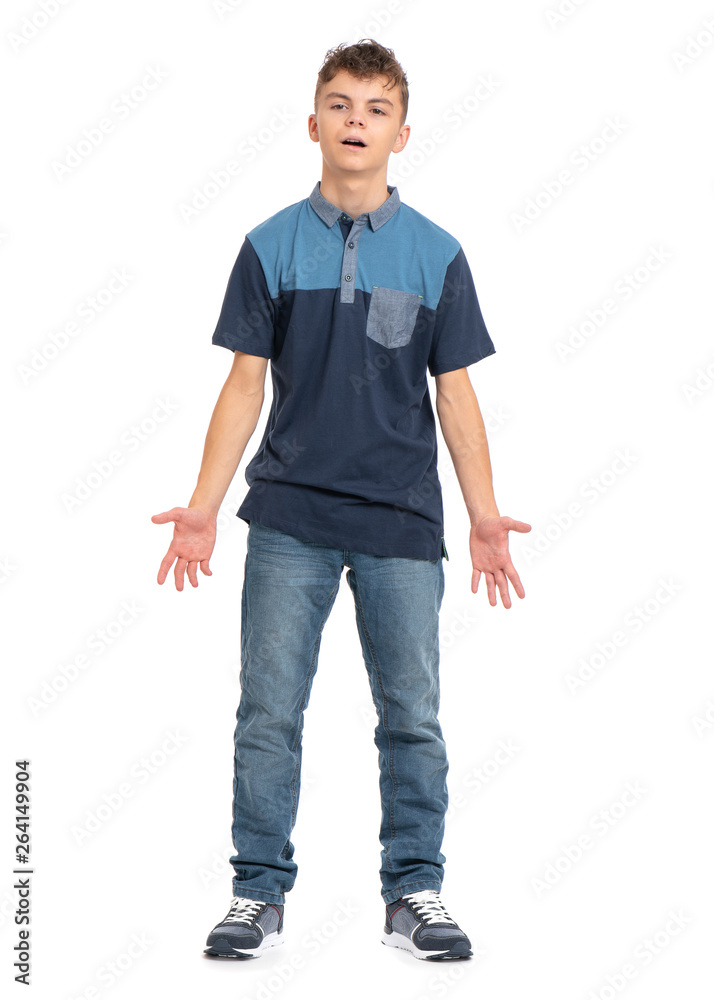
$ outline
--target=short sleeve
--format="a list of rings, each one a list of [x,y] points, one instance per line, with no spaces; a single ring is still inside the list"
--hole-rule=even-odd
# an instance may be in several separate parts
[[[246,236],[230,275],[217,325],[212,337],[213,344],[270,359],[274,356],[275,335],[274,330],[275,306],[271,298],[260,259],[249,239]]]
[[[431,348],[428,360],[428,372],[433,376],[470,365],[494,353],[495,349],[484,322],[470,269],[461,246],[447,269],[439,302],[437,306]]]

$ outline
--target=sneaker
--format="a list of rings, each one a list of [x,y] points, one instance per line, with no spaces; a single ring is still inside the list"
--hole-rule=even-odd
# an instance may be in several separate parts
[[[386,921],[381,943],[409,951],[415,958],[428,960],[463,959],[471,957],[472,953],[469,939],[447,912],[437,891],[425,890],[408,894],[393,902],[386,904]]]
[[[234,896],[228,914],[209,934],[204,952],[213,956],[241,958],[259,956],[265,949],[283,944],[283,917],[284,905],[255,900],[239,896]]]

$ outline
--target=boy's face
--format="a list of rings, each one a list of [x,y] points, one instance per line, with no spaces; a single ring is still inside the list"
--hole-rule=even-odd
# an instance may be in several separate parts
[[[365,80],[355,77],[345,70],[341,70],[322,89],[317,102],[317,114],[310,114],[308,122],[310,139],[320,144],[324,161],[334,172],[355,174],[376,172],[384,168],[391,152],[398,153],[405,147],[410,131],[409,125],[400,125],[402,107],[398,87],[387,89],[388,79],[385,75]],[[348,137],[361,139],[363,145],[344,143]]]

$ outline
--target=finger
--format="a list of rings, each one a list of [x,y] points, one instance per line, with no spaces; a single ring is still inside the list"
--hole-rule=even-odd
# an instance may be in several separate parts
[[[170,548],[161,563],[157,578],[158,584],[163,584],[172,565],[175,557],[172,554]]]
[[[474,570],[474,572],[472,575],[472,586],[471,588],[473,593],[476,594],[478,590],[478,587],[481,575],[481,570]]]
[[[511,600],[507,580],[503,572],[499,571],[496,575],[496,580],[504,608],[509,609],[511,606]]]
[[[176,589],[179,591],[183,591],[184,581],[184,573],[187,563],[186,559],[178,558],[174,572]]]
[[[209,567],[209,560],[200,560],[200,566],[201,570],[204,574],[208,576],[212,575],[212,572]]]
[[[190,582],[193,587],[198,587],[197,572],[196,568],[197,566],[196,562],[188,562],[187,567],[187,574]]]
[[[493,573],[485,573],[489,602],[492,606],[496,606],[497,603],[495,589],[495,581]]]
[[[511,563],[506,568],[506,575],[511,582],[518,597],[523,599],[525,595],[525,591],[517,572]]]

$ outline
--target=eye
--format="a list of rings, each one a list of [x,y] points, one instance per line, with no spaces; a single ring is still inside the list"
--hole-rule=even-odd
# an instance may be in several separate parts
[[[376,107],[371,110],[377,111],[380,115],[384,115],[385,113],[383,109],[377,108]]]
[[[339,103],[331,105],[331,108],[337,108],[346,107],[346,105]]]

